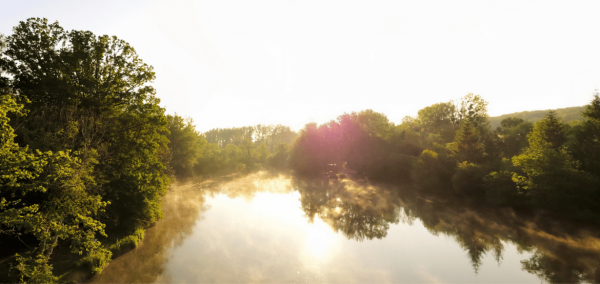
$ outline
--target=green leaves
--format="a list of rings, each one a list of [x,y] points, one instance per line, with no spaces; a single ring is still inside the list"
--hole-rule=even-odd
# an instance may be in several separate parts
[[[167,136],[169,140],[169,147],[171,155],[171,159],[170,163],[176,175],[182,177],[186,176],[189,177],[194,175],[193,169],[201,156],[204,148],[207,144],[206,139],[197,132],[191,118],[185,120],[176,114],[174,115],[167,115],[167,119],[169,132]]]
[[[0,95],[12,89],[19,95],[0,96],[0,223],[0,230],[33,234],[40,243],[31,260],[23,260],[22,265],[35,265],[34,258],[41,256],[45,259],[44,268],[58,241],[69,240],[73,252],[91,255],[101,260],[93,269],[100,269],[108,259],[102,252],[101,243],[95,240],[98,236],[105,236],[105,223],[131,230],[151,224],[162,216],[160,204],[169,182],[165,164],[168,160],[167,120],[151,85],[155,75],[152,67],[144,63],[128,43],[113,36],[97,36],[88,31],[65,31],[57,22],[50,24],[47,19],[31,18],[14,28],[14,33],[6,38],[0,58],[0,67],[7,75],[0,80]],[[34,277],[23,266],[20,273]],[[15,133],[10,124],[20,126]],[[17,104],[17,100],[25,102],[25,106]],[[42,150],[30,151],[29,147]],[[103,218],[98,214],[104,211]]]
[[[4,56],[0,59],[0,66],[13,76],[12,87],[31,100],[34,105],[62,104],[75,105],[106,111],[114,107],[141,104],[156,92],[148,84],[156,78],[153,68],[142,61],[128,43],[113,36],[96,36],[91,32],[74,30],[67,32],[56,22],[49,25],[47,19],[31,18],[14,28],[14,32],[7,40],[7,49]]]

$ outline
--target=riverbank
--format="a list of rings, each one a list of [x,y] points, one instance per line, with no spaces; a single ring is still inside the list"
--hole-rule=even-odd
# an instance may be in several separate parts
[[[100,274],[90,277],[81,281],[89,283],[127,283],[134,279],[138,282],[148,283],[157,281],[157,275],[162,269],[161,264],[163,259],[167,256],[169,248],[178,244],[188,235],[199,214],[209,208],[203,207],[204,199],[203,190],[213,188],[242,176],[242,174],[237,173],[224,176],[206,179],[192,179],[173,184],[163,199],[163,209],[164,217],[145,230],[144,236],[136,247],[122,253],[111,261]]]

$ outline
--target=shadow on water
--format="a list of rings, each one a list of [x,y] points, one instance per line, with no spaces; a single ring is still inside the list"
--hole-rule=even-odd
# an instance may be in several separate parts
[[[135,249],[114,260],[101,275],[93,278],[91,282],[169,282],[168,273],[163,273],[172,250],[191,234],[197,221],[209,207],[205,203],[206,199],[221,194],[234,198],[241,198],[250,201],[259,193],[285,194],[297,191],[300,195],[300,206],[311,224],[317,217],[350,240],[361,241],[386,238],[390,225],[401,223],[411,225],[418,219],[432,235],[445,235],[454,239],[461,246],[477,274],[485,254],[492,254],[498,263],[502,263],[506,243],[514,244],[520,252],[530,252],[531,258],[521,261],[521,269],[537,276],[543,281],[555,283],[600,282],[600,229],[536,214],[521,214],[509,208],[493,208],[467,205],[465,201],[421,195],[406,186],[397,186],[386,184],[373,184],[345,179],[312,179],[257,173],[242,177],[177,186],[166,196],[163,207],[165,217],[148,230],[142,243]]]

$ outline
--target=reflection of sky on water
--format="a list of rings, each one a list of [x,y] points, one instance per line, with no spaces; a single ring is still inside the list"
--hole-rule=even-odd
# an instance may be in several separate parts
[[[236,179],[226,179],[176,187],[164,198],[165,217],[148,230],[140,246],[114,260],[93,282],[172,282],[183,283],[218,282],[339,283],[408,282],[445,283],[449,282],[498,283],[583,282],[594,282],[600,275],[600,239],[598,230],[551,219],[521,216],[509,209],[473,208],[464,205],[463,200],[456,201],[422,197],[389,185],[374,186],[350,181],[306,180],[259,173]]]
[[[259,193],[250,202],[240,198],[231,199],[222,194],[206,200],[212,209],[204,213],[204,219],[195,224],[192,235],[173,251],[165,270],[172,282],[359,282],[496,282],[500,279],[504,282],[539,282],[537,277],[521,270],[520,260],[527,259],[529,254],[519,255],[514,246],[505,245],[504,262],[499,266],[491,254],[486,256],[477,276],[464,252],[453,239],[445,236],[434,236],[416,220],[412,226],[401,223],[390,226],[387,237],[360,242],[349,240],[341,233],[336,233],[318,217],[313,224],[309,224],[299,204],[300,193],[294,192],[285,194]]]

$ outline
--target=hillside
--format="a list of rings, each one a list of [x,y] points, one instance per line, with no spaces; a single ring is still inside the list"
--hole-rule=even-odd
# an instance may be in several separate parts
[[[536,111],[527,111],[512,113],[494,117],[489,118],[491,123],[492,129],[496,129],[500,124],[503,119],[510,117],[515,117],[520,118],[526,121],[535,122],[541,120],[549,110],[538,110]],[[585,108],[582,106],[579,107],[571,107],[567,108],[555,109],[559,117],[563,118],[565,123],[574,120],[583,120],[581,113]]]

